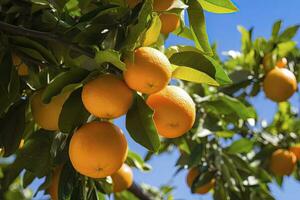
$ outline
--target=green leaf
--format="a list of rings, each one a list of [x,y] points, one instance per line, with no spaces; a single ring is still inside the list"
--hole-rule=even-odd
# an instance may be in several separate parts
[[[230,153],[248,153],[253,149],[253,145],[254,145],[253,141],[250,140],[245,138],[241,138],[243,139],[240,139],[234,142],[228,147],[227,152]]]
[[[242,119],[256,118],[256,113],[254,109],[255,108],[245,106],[243,103],[236,99],[225,95],[221,95],[220,97],[219,95],[219,99],[225,103],[227,108],[228,107],[233,111]]]
[[[2,120],[0,117],[0,127],[1,125],[0,134],[0,146],[4,147],[5,152],[4,156],[8,156],[14,153],[19,147],[19,145],[23,135],[25,126],[25,110],[27,102],[23,101],[10,108],[8,112]]]
[[[88,74],[90,72],[86,70],[81,68],[71,68],[69,71],[63,72],[56,76],[49,84],[45,89],[42,95],[42,99],[44,103],[48,103],[50,102],[52,97],[57,95],[60,94],[64,87],[68,85],[81,82]]]
[[[81,125],[86,122],[86,121],[90,115],[88,111],[85,108],[82,102],[81,95],[82,89],[78,89],[71,93],[71,94],[64,104],[61,111],[59,119],[59,130],[65,133],[71,133],[75,128],[80,126]]]
[[[29,171],[26,170],[24,174],[22,180],[23,178],[23,187],[26,188],[32,183],[35,178],[35,175]]]
[[[172,65],[173,70],[172,75],[173,78],[175,78],[188,81],[191,82],[198,83],[202,84],[201,83],[209,84],[207,85],[219,86],[219,83],[212,78],[210,76],[203,72],[196,70],[192,68],[181,66]]]
[[[297,44],[295,41],[286,41],[288,42],[279,43],[277,46],[277,52],[279,57],[284,57],[288,55],[292,50],[294,50]]]
[[[121,54],[117,51],[109,49],[110,50],[100,51],[96,52],[96,55],[95,59],[98,64],[109,63],[113,64],[115,66],[121,70],[124,71],[125,69],[125,62],[124,64],[121,60]]]
[[[248,54],[251,51],[252,47],[252,33],[253,29],[250,29],[249,31],[243,27],[242,26],[238,26],[238,29],[241,34],[241,49],[244,54]]]
[[[238,8],[229,0],[198,0],[202,7],[207,11],[215,13],[228,13],[237,12],[238,10]]]
[[[128,153],[126,161],[126,163],[130,166],[136,167],[138,169],[144,171],[149,171],[151,170],[151,166],[150,166],[144,162],[144,161],[140,155],[134,152],[129,150]]]
[[[74,189],[74,185],[75,186],[78,179],[76,176],[76,173],[70,163],[68,163],[64,165],[60,174],[58,189],[58,199],[64,200],[68,200],[71,199],[72,193]]]
[[[13,43],[19,46],[27,48],[31,48],[37,50],[46,60],[47,61],[56,65],[58,65],[58,63],[55,57],[50,50],[45,47],[39,43],[35,41],[25,37],[19,36],[10,36],[12,40]]]
[[[188,163],[189,163],[189,166],[193,166],[197,164],[201,161],[203,154],[204,149],[205,147],[201,144],[199,144],[195,146],[191,151],[191,155],[190,155]]]
[[[187,10],[189,19],[190,27],[195,43],[195,46],[202,51],[209,55],[212,55],[213,53],[211,48],[206,30],[206,24],[202,6],[200,4],[198,1],[189,1],[189,6]]]
[[[218,65],[220,64],[210,57],[198,52],[194,51],[185,51],[181,52],[175,53],[169,59],[172,64],[179,66],[188,67],[203,72],[209,76],[213,79],[215,79],[219,84],[223,85],[231,83],[231,81],[228,76],[224,70],[220,65]]]
[[[218,137],[226,138],[230,138],[234,136],[235,134],[235,132],[227,130],[225,131],[217,131],[216,134]]]
[[[286,29],[280,34],[278,39],[280,42],[284,42],[292,39],[296,34],[300,26],[300,25],[294,25],[296,26],[291,26]]]
[[[137,23],[135,25],[131,26],[129,26],[129,31],[124,44],[124,49],[127,51],[133,51],[136,47],[140,45],[142,41],[142,36],[145,31],[148,27],[148,25],[150,21],[152,13],[152,0],[145,0],[141,9],[139,12],[137,19],[138,19]]]
[[[282,23],[282,22],[283,21],[279,20],[275,22],[272,28],[272,39],[276,39],[278,36]]]
[[[151,108],[147,105],[142,97],[138,95],[135,95],[135,97],[134,102],[132,106],[129,110],[126,116],[126,127],[128,131],[131,136],[135,141],[148,149],[148,150],[156,152],[159,150],[160,145],[160,141],[153,119],[153,115],[154,113]]]
[[[215,171],[208,171],[204,173],[201,173],[199,177],[194,181],[191,187],[193,194],[196,190],[196,189],[209,183],[215,176]]]

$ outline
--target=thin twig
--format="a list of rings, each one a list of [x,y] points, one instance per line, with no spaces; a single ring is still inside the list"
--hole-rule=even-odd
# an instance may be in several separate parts
[[[147,195],[147,193],[146,195],[140,186],[134,182],[133,183],[131,186],[128,190],[129,191],[132,193],[141,200],[154,200]]]
[[[38,31],[29,29],[22,27],[10,24],[0,21],[0,30],[7,32],[14,35],[19,35],[28,37],[35,38],[47,41],[54,42],[58,42],[68,47],[73,50],[92,58],[94,58],[95,54],[95,53],[81,47],[75,44],[71,43],[68,42],[61,38],[62,37],[51,33]]]

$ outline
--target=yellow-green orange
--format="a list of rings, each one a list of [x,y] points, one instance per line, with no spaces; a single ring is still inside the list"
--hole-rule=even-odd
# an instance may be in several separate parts
[[[295,92],[297,89],[297,83],[295,75],[292,72],[285,68],[281,68],[275,67],[275,68],[268,72],[263,82],[263,88],[265,93],[268,98],[276,102],[280,102],[285,101],[291,97]]]
[[[124,78],[127,84],[131,89],[147,94],[151,94],[159,91],[166,87],[171,79],[172,72],[170,63],[168,59],[164,54],[157,50],[153,48],[147,47],[142,47],[135,50],[134,56],[134,60],[133,62],[128,59],[125,60],[126,65],[126,69],[124,72]]]
[[[33,117],[36,123],[44,129],[53,131],[55,130],[59,130],[58,124],[60,112],[61,112],[63,104],[69,96],[70,93],[64,93],[57,96],[52,97],[51,101],[47,104],[43,103],[41,98],[43,92],[41,91],[37,91],[33,96],[31,102],[31,109]]]
[[[202,186],[198,187],[195,191],[195,193],[200,194],[205,194],[209,192],[215,185],[215,179],[210,180],[209,182]],[[191,187],[194,181],[200,174],[198,169],[196,168],[192,168],[188,173],[186,180],[187,183],[189,187]]]
[[[131,169],[127,164],[123,164],[121,168],[111,176],[113,181],[113,192],[120,192],[127,189],[132,185],[133,181],[133,174]]]
[[[159,15],[161,22],[162,26],[161,27],[161,33],[164,34],[168,34],[174,31],[178,28],[179,28],[180,24],[180,19],[176,14],[170,13],[163,13]]]
[[[108,122],[92,122],[84,125],[75,132],[71,139],[69,149],[69,156],[73,166],[78,172],[86,176],[94,178],[103,178],[111,175],[120,169],[126,158],[128,149],[127,146],[127,141],[120,128]]]
[[[270,161],[270,169],[275,175],[279,176],[290,175],[293,171],[295,167],[297,159],[296,156],[293,152],[283,149],[277,149],[272,155]]]
[[[83,87],[82,94],[82,101],[86,109],[92,114],[98,117],[103,118],[116,118],[126,114],[132,103],[133,99],[133,91],[127,86],[125,82],[114,75],[107,74],[99,77],[89,82]]]
[[[153,94],[149,96],[146,102],[154,111],[154,119],[155,125],[159,134],[164,137],[169,138],[174,138],[178,137],[182,135],[191,129],[194,123],[195,119],[196,110],[195,109],[195,105],[192,99],[188,94],[188,93],[179,87],[175,86],[167,86],[166,88],[157,93]]]

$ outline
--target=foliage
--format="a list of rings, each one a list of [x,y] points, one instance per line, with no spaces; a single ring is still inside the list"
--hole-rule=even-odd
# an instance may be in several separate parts
[[[133,50],[143,44],[148,30],[157,18],[152,7],[152,0],[144,0],[131,10],[123,0],[51,0],[0,0],[0,147],[4,149],[4,154],[0,157],[15,157],[14,163],[0,167],[0,194],[7,199],[13,199],[14,195],[25,195],[22,186],[26,188],[36,177],[45,178],[45,182],[39,187],[38,191],[45,191],[50,184],[53,168],[65,164],[60,178],[59,191],[59,199],[103,199],[112,191],[110,178],[97,180],[85,177],[77,173],[70,164],[67,151],[69,142],[74,130],[93,118],[87,113],[82,104],[80,96],[82,86],[99,74],[110,73],[120,75],[125,68],[124,57],[133,56]],[[262,66],[264,58],[269,57],[273,68],[277,59],[287,57],[289,63],[288,67],[300,81],[300,53],[293,38],[300,26],[293,26],[281,31],[281,21],[275,22],[270,40],[263,38],[252,39],[253,28],[249,30],[239,27],[242,37],[241,52],[228,51],[228,60],[222,62],[209,42],[206,30],[204,11],[219,13],[228,13],[238,11],[230,0],[182,0],[180,4],[169,11],[180,15],[183,23],[186,14],[189,21],[189,26],[183,24],[174,33],[178,36],[194,41],[194,47],[180,45],[168,47],[163,46],[168,35],[160,35],[152,47],[162,50],[168,57],[173,67],[173,74],[176,84],[184,88],[194,99],[197,109],[197,118],[193,128],[184,136],[174,139],[163,139],[158,137],[152,117],[154,112],[145,104],[145,96],[136,93],[134,103],[126,117],[126,127],[133,139],[149,150],[145,159],[133,152],[129,152],[126,163],[142,171],[152,170],[146,162],[153,156],[176,148],[181,152],[176,164],[178,171],[197,166],[202,174],[194,181],[191,192],[215,178],[214,199],[221,200],[238,199],[248,200],[258,199],[265,200],[274,199],[267,184],[275,180],[281,186],[283,178],[274,176],[268,169],[268,159],[277,148],[287,148],[300,141],[300,123],[297,113],[289,102],[278,104],[278,110],[271,123],[267,123],[258,116],[250,100],[260,94],[262,81],[265,74]],[[29,104],[33,92],[44,88],[43,100],[46,104],[55,96],[67,90],[72,93],[65,103],[59,118],[59,131],[53,132],[40,129],[33,119]],[[145,192],[155,199],[172,199],[172,186],[163,186],[158,189],[143,185]],[[11,58],[13,54],[18,55],[29,68],[29,75],[19,76]],[[126,191],[115,195],[115,199],[134,199],[133,194]],[[292,175],[300,181],[300,167]],[[25,140],[24,146],[18,149],[21,139]]]

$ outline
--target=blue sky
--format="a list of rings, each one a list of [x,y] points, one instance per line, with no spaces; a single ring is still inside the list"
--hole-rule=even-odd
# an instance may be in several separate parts
[[[284,27],[300,23],[300,0],[234,0],[240,11],[236,13],[223,15],[221,14],[206,13],[208,34],[211,42],[217,42],[219,53],[230,50],[239,50],[240,46],[240,35],[237,29],[237,25],[242,25],[247,28],[254,27],[254,37],[260,36],[269,37],[272,25],[275,20],[280,19],[284,20]],[[174,194],[176,200],[182,199],[189,200],[211,200],[211,194],[199,196],[191,194],[189,189],[186,185],[185,180],[186,172],[179,173],[176,177],[172,177],[176,170],[174,166],[179,155],[176,150],[170,154],[165,154],[161,156],[153,158],[150,163],[153,167],[152,173],[144,173],[134,170],[135,181],[139,183],[143,182],[151,185],[158,186],[165,184],[170,184],[176,187]],[[282,189],[278,188],[274,183],[270,186],[277,200],[294,200],[299,199],[300,193],[300,184],[295,181],[291,178],[285,178],[285,182]],[[276,110],[276,104],[266,99],[262,93],[252,101],[262,119],[270,121]],[[140,146],[130,139],[128,133],[126,133],[128,139],[129,147],[134,151],[143,155],[147,152]],[[192,44],[185,40],[172,36],[167,40],[167,45],[186,44]],[[124,117],[115,121],[117,125],[121,127],[125,132],[124,121]],[[294,95],[291,100],[294,105],[299,107],[299,95]],[[300,41],[299,33],[296,38],[296,41]],[[33,188],[37,187],[35,182]]]

